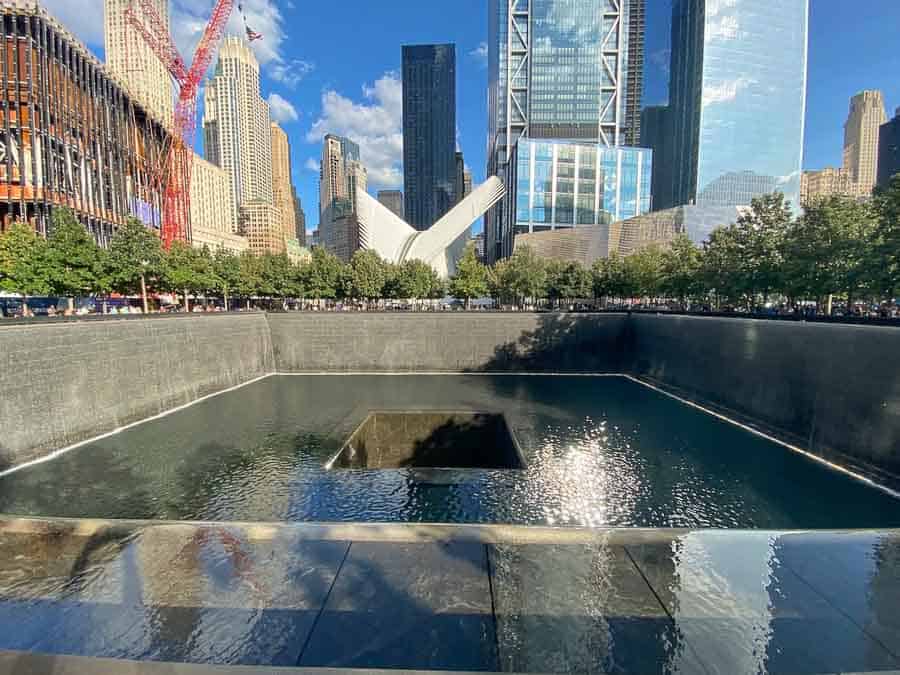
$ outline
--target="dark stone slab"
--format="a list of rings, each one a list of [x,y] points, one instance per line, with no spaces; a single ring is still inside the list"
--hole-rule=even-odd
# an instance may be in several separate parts
[[[499,412],[435,411],[372,411],[350,436],[330,466],[337,469],[442,468],[459,468],[516,469],[524,467],[524,458],[504,415]]]
[[[702,667],[622,547],[599,544],[578,545],[493,545],[489,547],[498,632],[498,645],[502,670],[516,672],[658,673],[665,672],[700,672]]]
[[[483,544],[453,542],[416,544],[353,543],[323,612],[301,657],[300,666],[473,670],[495,670],[497,665],[495,635],[485,549]]]
[[[628,545],[627,550],[674,620],[678,630],[711,672],[731,673],[746,672],[787,673],[865,671],[897,668],[900,664],[887,649],[834,607],[782,562],[778,535],[759,532],[696,532],[674,538],[671,542]]]

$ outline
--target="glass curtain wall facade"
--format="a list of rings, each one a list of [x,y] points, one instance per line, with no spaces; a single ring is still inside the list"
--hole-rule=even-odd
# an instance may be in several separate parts
[[[674,0],[673,7],[670,97],[674,122],[674,203],[719,206],[747,205],[752,198],[778,189],[798,208],[804,129],[808,24],[808,0],[732,0],[723,3],[706,0]]]
[[[515,171],[509,160],[516,143],[522,138],[588,142],[611,146],[625,143],[628,102],[625,83],[630,81],[635,92],[640,90],[638,72],[629,77],[629,67],[642,69],[642,59],[628,59],[630,7],[634,6],[640,13],[631,26],[631,39],[635,49],[643,49],[643,0],[489,0],[488,123],[487,174],[503,177],[509,189],[515,186],[509,175]],[[485,221],[487,259],[491,261],[512,254],[514,213],[508,199],[489,213]],[[639,118],[633,118],[634,123],[639,129]]]
[[[416,230],[427,230],[456,204],[456,93],[455,46],[451,44],[407,46],[402,47],[404,185],[406,219]]]
[[[652,176],[652,151],[644,149],[529,139],[522,139],[513,150],[512,164],[515,178],[514,233],[519,234],[583,226],[605,225],[644,214],[650,210],[650,191]]]

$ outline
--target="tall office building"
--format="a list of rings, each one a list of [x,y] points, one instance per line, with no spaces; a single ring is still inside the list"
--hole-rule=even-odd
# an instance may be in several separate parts
[[[821,170],[803,172],[801,178],[800,205],[805,206],[818,199],[839,195],[853,195],[855,191],[849,173],[842,168],[827,167]]]
[[[645,20],[645,0],[628,0],[628,10],[625,16],[626,25],[625,36],[627,40],[626,48],[625,80],[623,94],[623,144],[627,146],[639,146],[641,137],[643,80],[644,62]]]
[[[231,209],[223,208],[223,204],[228,204],[230,199],[230,175],[223,169],[195,155],[192,165],[190,189],[190,207],[191,243],[198,248],[207,247],[211,252],[223,248],[235,253],[240,253],[248,248],[248,240],[238,234],[237,214]]]
[[[321,245],[344,261],[349,261],[355,251],[359,249],[359,228],[357,216],[357,195],[359,191],[365,192],[367,188],[367,172],[360,160],[359,146],[349,139],[328,133],[323,140],[323,151],[320,169],[320,222],[319,229]]]
[[[853,184],[854,192],[857,196],[870,196],[877,181],[879,133],[880,128],[887,120],[882,92],[875,90],[865,90],[851,97],[849,115],[844,127],[843,166],[848,173]]]
[[[266,206],[272,211],[278,210],[273,201],[272,142],[271,122],[268,103],[260,96],[260,80],[259,65],[248,43],[239,37],[226,37],[220,49],[214,76],[209,80],[206,87],[203,126],[206,159],[227,171],[231,177],[231,207],[238,215],[239,228],[252,227],[252,231],[241,231],[250,241],[252,250],[284,252],[280,212],[274,215],[261,215]],[[262,228],[274,226],[279,232],[263,232]]]
[[[280,212],[284,237],[287,241],[297,238],[297,228],[294,195],[291,176],[290,147],[288,136],[277,123],[271,122],[271,129],[273,190],[273,202]]]
[[[465,197],[465,176],[466,172],[464,156],[462,152],[455,152],[455,178],[454,182],[455,202],[456,204]]]
[[[659,205],[669,205],[673,204],[672,189],[673,184],[672,161],[672,109],[668,106],[649,106],[644,108],[641,114],[640,141],[638,145],[644,148],[649,148],[653,150],[654,160],[651,193],[653,211],[663,208]]]
[[[402,48],[404,193],[406,221],[418,230],[426,230],[444,215],[456,202],[456,158],[455,154],[456,122],[456,75],[455,44],[406,46]]]
[[[643,0],[614,2],[591,0],[489,0],[488,80],[488,123],[487,176],[500,175],[508,187],[507,197],[485,217],[486,256],[489,261],[512,254],[516,207],[515,179],[510,161],[514,147],[521,137],[613,146],[635,141],[639,137],[644,35]]]
[[[402,191],[396,190],[380,190],[377,195],[377,200],[401,219],[405,220],[404,213],[404,200]]]
[[[105,33],[104,47],[107,69],[126,84],[133,95],[167,126],[173,125],[173,87],[171,78],[166,68],[143,38],[127,21],[125,11],[133,0],[104,0]],[[167,26],[169,25],[168,0],[149,0]]]
[[[880,127],[879,148],[878,177],[878,187],[887,188],[893,176],[900,174],[900,107],[898,107],[894,118]]]
[[[294,206],[296,230],[296,237],[301,246],[306,246],[307,242],[306,231],[306,216],[300,199],[296,191],[296,187],[292,185],[292,197]]]
[[[744,206],[754,197],[773,190],[781,191],[798,209],[803,145],[807,62],[808,0],[731,0],[726,3],[701,0],[673,0],[670,97],[673,119],[672,155],[673,186],[671,203],[655,202],[657,210],[685,204],[717,206]]]

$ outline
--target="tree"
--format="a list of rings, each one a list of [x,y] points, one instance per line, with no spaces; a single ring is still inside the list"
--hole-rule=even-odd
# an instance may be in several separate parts
[[[736,272],[737,266],[741,264],[742,249],[738,240],[737,229],[735,225],[714,229],[704,245],[701,261],[700,277],[702,285],[713,293],[716,307],[720,308],[723,303],[739,305],[744,284],[742,279]]]
[[[218,249],[213,257],[213,277],[216,290],[222,293],[226,312],[230,309],[229,303],[231,294],[240,286],[240,258],[232,252],[223,248]]]
[[[262,276],[262,265],[261,258],[248,251],[244,251],[239,258],[239,274],[237,287],[235,287],[241,297],[245,298],[246,304],[246,308],[250,310],[250,304],[251,298],[261,296],[263,283]]]
[[[506,297],[515,298],[517,303],[521,305],[529,298],[536,300],[545,296],[547,279],[546,264],[530,247],[524,246],[516,249],[503,271],[501,282]]]
[[[22,222],[14,222],[5,233],[0,234],[0,290],[22,294],[24,299],[23,304],[27,311],[27,296],[41,296],[50,292],[50,272],[46,240],[37,234],[30,224]]]
[[[657,298],[662,291],[663,269],[663,251],[659,246],[653,245],[642,249],[624,258],[624,270],[623,288],[630,297],[636,295],[648,298]]]
[[[295,289],[293,267],[286,253],[275,254],[271,253],[266,253],[261,256],[261,264],[260,268],[263,293],[267,295],[280,298],[283,306],[286,298],[294,294]]]
[[[312,249],[312,259],[301,268],[301,275],[304,289],[307,297],[317,299],[334,299],[338,297],[342,281],[344,265],[338,258],[320,246]]]
[[[782,254],[784,238],[792,223],[792,211],[782,192],[776,192],[752,199],[750,210],[737,219],[735,233],[740,255],[734,269],[738,277],[737,284],[744,296],[748,308],[752,309],[757,306],[758,296],[762,296],[764,305],[773,291],[785,289]]]
[[[96,290],[98,279],[103,273],[99,266],[100,258],[97,244],[84,227],[67,207],[53,210],[52,221],[52,232],[47,244],[47,255],[51,292],[68,298],[69,310],[74,309],[74,296],[87,295]]]
[[[606,301],[611,298],[618,298],[623,299],[631,296],[632,292],[627,286],[625,278],[625,269],[624,262],[617,252],[612,252],[608,258],[598,259],[591,268],[593,292],[595,298],[602,298]]]
[[[370,301],[382,297],[387,279],[387,266],[384,260],[374,250],[360,250],[355,252],[351,260],[349,277],[350,285],[350,295],[355,298]]]
[[[189,297],[190,293],[198,294],[213,286],[211,260],[204,259],[200,251],[189,244],[181,241],[175,241],[163,257],[161,284],[164,289],[170,292],[183,294],[185,312],[191,311]]]
[[[392,287],[394,296],[403,299],[424,299],[433,298],[438,290],[443,291],[443,285],[438,275],[430,265],[418,259],[406,260],[395,268],[393,275],[388,271],[388,276],[394,276],[388,280],[387,286]]]
[[[845,294],[850,308],[858,292],[877,286],[877,232],[879,224],[877,211],[872,204],[843,196],[834,196],[814,201],[806,206],[804,215],[795,222],[786,235],[783,246],[784,272],[788,295],[795,297],[829,298],[835,294]]]
[[[694,244],[687,235],[682,233],[676,236],[669,248],[662,254],[661,267],[662,281],[661,288],[663,292],[670,297],[677,298],[682,308],[687,307],[687,300],[700,292],[701,251]]]
[[[449,292],[455,298],[464,300],[466,308],[469,308],[471,298],[478,298],[487,295],[489,291],[487,269],[478,259],[474,244],[470,243],[466,248],[464,254],[457,264],[456,272],[450,281]]]
[[[142,299],[144,311],[148,311],[147,292],[149,287],[154,286],[162,272],[163,251],[159,238],[139,221],[130,217],[115,233],[110,243],[107,259],[108,268],[105,273],[109,276],[110,286],[114,291],[127,295],[140,292]]]
[[[548,296],[551,300],[558,302],[564,300],[568,301],[580,298],[587,298],[592,294],[593,282],[591,272],[578,263],[554,260],[547,263],[546,267],[547,273],[547,283],[546,287]]]
[[[879,280],[879,287],[884,296],[893,298],[900,288],[900,174],[893,176],[888,185],[875,191],[874,202],[878,218],[876,245],[877,260],[872,263],[877,266],[871,273]]]

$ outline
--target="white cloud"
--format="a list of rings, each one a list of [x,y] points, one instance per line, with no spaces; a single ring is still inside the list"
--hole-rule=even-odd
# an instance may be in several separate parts
[[[320,173],[320,161],[319,161],[311,157],[306,160],[304,165],[306,169],[312,171],[316,173]]]
[[[296,122],[299,118],[299,114],[294,106],[287,100],[278,94],[273,92],[268,98],[268,102],[270,109],[270,114],[273,120],[280,123]]]
[[[478,61],[480,65],[485,66],[487,65],[488,55],[488,46],[486,42],[482,41],[477,47],[469,52],[469,56]]]
[[[303,78],[314,70],[315,66],[313,63],[299,59],[292,59],[288,61],[281,61],[270,64],[268,68],[268,74],[274,80],[279,82],[292,89],[296,87]]]
[[[738,78],[730,80],[726,80],[716,83],[711,83],[704,87],[703,96],[703,106],[708,105],[729,102],[735,100],[739,94],[753,85],[757,84],[757,80],[743,76]]]
[[[327,90],[322,95],[322,112],[307,134],[307,142],[319,144],[326,133],[333,133],[347,137],[359,144],[362,163],[367,169],[370,189],[396,188],[402,186],[402,84],[397,73],[388,71],[372,85],[364,85],[362,89],[364,100],[359,102],[352,100],[333,90]]]
[[[70,0],[38,0],[39,4],[64,25],[68,29],[88,45],[98,47],[103,45],[104,39],[104,13],[103,0],[82,0],[74,2]]]

